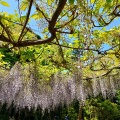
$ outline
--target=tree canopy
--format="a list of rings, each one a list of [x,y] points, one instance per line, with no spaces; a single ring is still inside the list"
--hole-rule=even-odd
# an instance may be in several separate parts
[[[83,80],[91,82],[91,80],[95,78],[96,81],[93,81],[94,89],[93,93],[98,90],[97,86],[99,85],[97,78],[105,77],[101,84],[104,85],[104,82],[107,82],[107,85],[104,86],[114,90],[114,88],[108,85],[109,84],[114,85],[111,83],[106,81],[106,78],[112,77],[114,83],[116,79],[119,80],[120,70],[120,28],[119,24],[109,29],[106,27],[119,18],[120,14],[120,0],[70,0],[32,0],[17,0],[15,1],[18,5],[14,13],[12,14],[5,12],[4,11],[0,12],[0,58],[1,76],[7,75],[8,70],[13,76],[20,73],[15,74],[12,68],[16,68],[18,71],[24,69],[21,67],[19,70],[17,66],[13,67],[15,63],[19,66],[17,60],[24,66],[26,66],[25,70],[22,74],[29,76],[28,71],[29,73],[33,72],[36,80],[37,78],[42,85],[41,80],[44,80],[48,90],[50,88],[47,86],[49,80],[51,84],[51,78],[56,74],[60,74],[59,76],[60,78],[61,74],[67,76],[76,75],[78,76],[77,81]],[[5,0],[1,0],[0,4],[6,7],[14,7],[9,5]],[[31,21],[34,21],[38,28],[37,33],[34,29],[34,26],[30,27]],[[103,94],[104,96],[104,90],[101,90]],[[108,49],[104,49],[106,45]],[[61,81],[59,85],[62,85]],[[118,84],[118,81],[115,83]],[[5,85],[5,81],[3,84]]]

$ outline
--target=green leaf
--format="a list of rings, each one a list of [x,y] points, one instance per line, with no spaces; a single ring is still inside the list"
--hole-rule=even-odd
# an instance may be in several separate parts
[[[47,0],[48,5],[51,5],[54,1],[55,0]]]
[[[29,2],[27,1],[23,1],[20,5],[20,9],[24,11],[28,8]]]
[[[38,13],[37,11],[36,13],[31,15],[31,19],[32,18],[36,20],[40,20],[38,19],[43,18],[43,16],[41,12]]]
[[[51,0],[47,0],[48,5],[51,5],[52,1]]]
[[[70,5],[71,4],[74,4],[74,0],[69,0]]]
[[[7,2],[3,1],[0,1],[0,5],[1,4],[4,6],[10,7],[10,6]]]
[[[111,3],[113,1],[111,0],[106,0],[107,3]]]
[[[31,15],[31,18],[34,18],[36,20],[40,19],[38,15],[39,14],[35,14]]]

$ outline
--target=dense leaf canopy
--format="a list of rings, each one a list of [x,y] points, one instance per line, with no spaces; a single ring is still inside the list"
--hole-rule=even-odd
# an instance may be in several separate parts
[[[44,67],[49,67],[48,70],[52,67],[66,69],[72,72],[77,68],[84,68],[84,76],[91,77],[91,71],[97,71],[97,74],[104,75],[108,74],[115,69],[119,69],[120,49],[119,29],[119,25],[110,29],[106,29],[105,26],[109,25],[115,19],[120,16],[119,11],[120,6],[118,0],[110,1],[108,0],[104,1],[98,0],[82,1],[76,0],[78,1],[71,0],[67,1],[67,0],[36,1],[30,0],[31,1],[26,0],[16,1],[18,4],[18,8],[12,15],[4,11],[0,13],[0,30],[1,62],[1,66],[7,66],[8,62],[12,66],[16,61],[20,60],[25,62],[26,60],[31,61],[38,61]],[[36,34],[35,30],[34,32],[34,27],[32,28],[28,26],[33,19],[39,29]],[[1,5],[11,7],[6,1],[1,1]],[[109,46],[109,49],[102,48],[104,45]],[[25,13],[26,15],[21,14]]]

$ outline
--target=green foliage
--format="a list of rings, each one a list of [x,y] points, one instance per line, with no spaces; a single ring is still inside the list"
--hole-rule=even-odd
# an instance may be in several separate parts
[[[71,120],[76,120],[78,116],[78,112],[77,114],[76,111],[73,107],[70,107],[68,111],[68,115],[70,119]]]
[[[86,101],[86,106],[84,108],[85,113],[84,114],[86,119],[96,119],[100,120],[98,119],[103,120],[115,120],[120,119],[120,112],[119,105],[110,101],[111,100],[102,100],[102,99],[98,97],[98,98],[93,99],[93,98]]]
[[[106,119],[111,120],[115,120],[120,118],[120,110],[118,108],[117,104],[113,103],[112,103],[108,100],[107,100],[103,102],[101,107],[102,107],[101,113],[102,115],[102,119],[105,120]],[[99,118],[101,117],[100,115]],[[104,111],[104,112],[103,113],[103,111]]]
[[[35,62],[38,73],[37,73],[39,77],[43,76],[47,79],[49,79],[51,75],[59,71],[68,71],[70,74],[75,72],[77,70],[78,62],[80,60],[83,67],[83,73],[85,78],[90,78],[95,71],[98,76],[107,72],[106,68],[112,69],[115,66],[119,66],[119,32],[120,28],[119,26],[109,30],[105,29],[96,29],[91,23],[96,20],[95,24],[105,26],[106,22],[111,20],[111,17],[107,16],[111,12],[115,9],[116,1],[107,0],[105,1],[100,0],[94,1],[96,0],[90,0],[87,4],[85,0],[81,1],[70,0],[66,3],[57,20],[54,27],[56,31],[56,38],[51,42],[43,45],[41,44],[20,48],[14,47],[14,44],[19,45],[21,41],[26,43],[24,45],[28,42],[35,43],[39,41],[43,41],[50,37],[49,24],[50,24],[49,20],[54,16],[54,12],[58,6],[58,0],[46,0],[44,4],[42,1],[36,2],[35,0],[31,7],[35,8],[30,12],[30,16],[28,20],[23,33],[22,40],[19,40],[20,34],[22,32],[24,25],[24,21],[26,21],[28,12],[26,12],[29,8],[29,0],[23,0],[19,2],[20,11],[26,14],[20,15],[19,10],[15,10],[15,13],[11,14],[4,12],[0,12],[0,23],[1,21],[0,30],[1,34],[12,42],[1,41],[0,46],[4,47],[5,45],[9,48],[14,48],[10,51],[5,54],[5,50],[0,50],[2,55],[1,60],[6,63],[7,68],[12,67],[16,61],[20,61],[22,63],[30,62],[31,63]],[[35,28],[29,28],[27,24],[31,24],[31,19],[35,22],[39,30],[39,36],[33,29]],[[112,48],[106,51],[102,50],[102,46],[106,44]],[[1,0],[1,4],[6,1]],[[69,34],[70,31],[74,31],[72,33]],[[94,18],[94,20],[91,19]]]
[[[113,1],[111,0],[106,0],[107,3],[111,3]]]
[[[3,120],[9,120],[9,116],[7,108],[7,104],[6,103],[1,106],[0,104],[0,119]]]
[[[17,61],[21,60],[20,59],[20,58],[19,54],[18,54],[14,52],[11,52],[13,51],[8,48],[0,48],[0,53],[1,53],[3,57],[2,58],[3,63],[4,62],[2,66],[6,67],[4,68],[9,68],[10,67],[11,68],[16,62]]]
[[[74,0],[69,0],[70,5],[71,4],[74,4]]]

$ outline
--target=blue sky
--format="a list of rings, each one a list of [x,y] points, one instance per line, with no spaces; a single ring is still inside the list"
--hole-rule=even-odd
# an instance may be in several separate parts
[[[7,7],[0,4],[0,12],[3,12],[1,11],[6,12],[13,13],[16,8],[17,10],[17,4],[15,4],[15,0],[3,0],[6,1],[8,4],[9,2],[10,7]],[[16,1],[16,3],[17,3],[17,2]]]
[[[8,3],[9,3],[10,7],[7,7],[0,4],[0,12],[7,12],[11,14],[13,14],[15,10],[18,10],[18,4],[17,0],[3,0]],[[33,20],[31,20],[30,25],[31,28],[33,28],[35,33],[39,34],[39,30],[35,21]],[[25,12],[21,15],[25,15],[27,13]],[[32,9],[33,12],[32,13],[36,10],[33,8]]]
[[[110,22],[112,23],[107,26],[106,27],[107,31],[108,30],[116,26],[116,27],[120,25],[120,18],[115,19],[113,22]],[[105,44],[103,45],[101,50],[107,50],[111,48],[109,45]]]
[[[3,0],[9,3],[10,7],[6,7],[2,5],[0,5],[0,12],[3,12],[1,11],[5,12],[12,13],[10,14],[14,13],[14,10],[18,10],[18,8],[17,4],[18,6],[17,2],[14,2],[18,0]],[[114,27],[115,26],[119,26],[120,24],[120,17],[119,19],[115,19],[112,23],[107,26],[106,29],[108,30]],[[39,31],[36,23],[33,19],[30,23],[31,28],[33,28],[38,35],[39,33]],[[103,44],[103,49],[106,50],[110,48],[111,47],[105,44],[104,46]],[[34,11],[34,7],[32,10]],[[38,31],[38,32],[37,33],[37,31]]]
[[[18,10],[17,2],[16,1],[18,0],[3,0],[6,1],[8,4],[9,2],[10,7],[7,7],[0,4],[0,12],[3,12],[1,11],[5,12],[12,13],[10,14],[14,13],[14,10]],[[112,28],[112,27],[120,25],[120,19],[115,19],[117,20],[114,20],[111,24],[106,27],[108,29]]]

